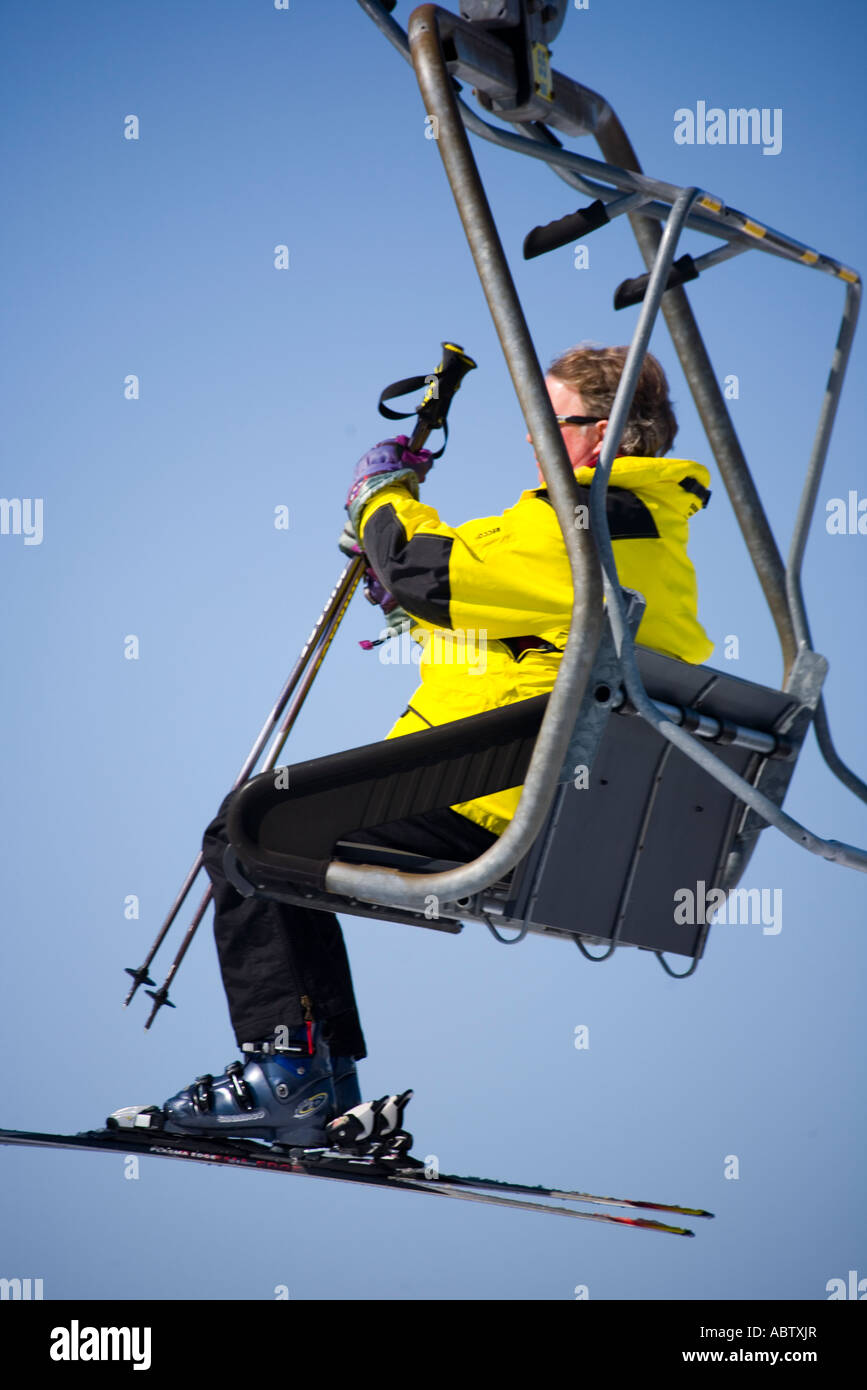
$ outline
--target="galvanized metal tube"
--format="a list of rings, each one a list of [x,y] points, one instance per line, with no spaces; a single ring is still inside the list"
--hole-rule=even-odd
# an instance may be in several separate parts
[[[742,242],[729,242],[701,256],[694,257],[694,264],[700,275],[705,270],[735,257],[751,249],[749,245]]]
[[[590,493],[591,525],[599,551],[611,626],[620,657],[626,690],[634,707],[657,731],[772,825],[809,852],[862,872],[867,872],[867,850],[820,837],[795,820],[666,716],[647,694],[637,667],[634,643],[626,618],[606,515],[605,495],[620,433],[626,421],[634,385],[671,262],[674,246],[690,202],[698,191],[686,189],[679,198],[663,234],[660,249],[652,269],[649,286],[623,372]]]
[[[654,699],[657,708],[678,725],[688,724],[688,730],[693,736],[713,742],[718,740],[725,726],[727,731],[725,747],[743,747],[772,757],[777,751],[780,742],[776,735],[729,721],[723,722],[714,716],[706,714],[699,710],[685,708],[659,699]],[[612,711],[617,711],[625,702],[625,697],[621,695],[620,699],[612,702]],[[631,713],[631,706],[624,713]]]
[[[596,466],[590,495],[592,530],[601,527],[601,534],[607,543],[600,551],[606,594],[619,587],[619,580],[608,528],[605,498],[613,464],[625,428],[652,331],[662,300],[677,244],[689,211],[701,191],[696,188],[685,188],[678,196],[661,238],[659,248],[654,258],[647,288],[640,310],[638,320],[617,387],[601,452]]]
[[[781,644],[786,682],[795,656],[797,640],[810,640],[800,589],[799,570],[807,530],[800,539],[801,518],[796,526],[793,548],[800,545],[800,554],[788,577],[683,288],[667,291],[661,307],[775,623]],[[484,123],[459,97],[456,103],[466,126],[487,140],[548,162],[563,180],[580,191],[619,201],[614,190],[652,192],[656,198],[672,198],[677,189],[643,175],[634,151],[614,111],[604,99],[586,89],[592,98],[586,109],[593,114],[594,132],[607,163],[602,164],[549,144],[541,129],[525,126],[529,139]],[[742,249],[754,248],[841,277],[860,294],[860,280],[833,258],[820,255],[769,227],[761,239],[745,238],[744,214],[724,206],[720,212],[689,216],[688,225],[719,236]],[[666,719],[662,731],[769,821],[814,852],[862,869],[865,852],[814,837],[734,774],[703,748],[698,750],[686,734],[684,744],[669,733],[675,727]],[[856,795],[865,796],[867,786],[841,762],[832,744],[824,707],[820,700],[814,721],[819,745],[831,769]],[[646,265],[651,268],[662,235],[652,220],[665,214],[654,202],[630,217]],[[403,56],[408,57],[405,35],[375,0],[358,1]],[[707,265],[728,257],[725,251],[702,258]],[[614,189],[592,182],[589,175],[609,179]],[[633,658],[632,674],[643,692]],[[652,703],[645,695],[647,716]]]
[[[732,422],[684,289],[678,286],[666,292],[661,308],[672,339],[772,615],[781,645],[785,675],[790,671],[797,647],[787,600],[783,562]],[[640,173],[640,164],[622,125],[611,107],[605,103],[599,128],[593,133],[606,161]],[[628,216],[648,271],[653,265],[662,235],[657,224],[636,212]],[[556,171],[567,182],[572,182],[567,171],[561,168]]]
[[[786,578],[787,593],[798,640],[812,649],[812,639],[803,596],[801,574],[804,555],[837,408],[849,359],[861,301],[861,280],[848,284],[843,315],[817,427],[816,434],[795,524],[788,559]],[[831,770],[848,789],[862,800],[867,801],[867,784],[842,761],[833,743],[823,698],[819,703],[814,720],[816,738],[825,761]]]
[[[530,138],[493,126],[479,118],[462,100],[457,99],[466,128],[491,143],[546,163],[573,188],[614,206],[616,216],[621,210],[617,205],[627,198],[643,199],[642,216],[659,221],[666,220],[680,188],[644,175],[630,174],[613,166],[548,143],[541,131],[529,126],[522,127],[533,132]],[[811,252],[805,245],[769,227],[761,239],[751,235],[740,225],[746,217],[736,209],[724,205],[719,212],[693,210],[687,220],[687,226],[707,235],[718,237],[745,250],[753,250],[837,276],[840,263],[831,257]],[[609,180],[611,184],[601,184],[586,177],[588,169]]]
[[[570,632],[529,766],[516,814],[495,845],[471,863],[447,872],[419,875],[334,861],[325,877],[326,890],[384,904],[422,904],[431,893],[446,902],[481,891],[509,871],[529,848],[541,828],[556,789],[557,778],[589,676],[602,630],[602,590],[597,556],[590,532],[573,527],[578,492],[528,329],[471,150],[445,63],[437,28],[437,6],[424,4],[411,15],[409,33],[414,65],[428,112],[438,118],[438,145],[503,350],[563,535],[573,579],[573,603]]]
[[[821,752],[829,768],[847,788],[861,800],[867,802],[867,784],[845,764],[838,754],[833,742],[824,701],[821,697],[813,721],[816,738]]]
[[[802,825],[725,764],[709,750],[692,739],[691,735],[669,720],[657,708],[644,689],[635,659],[634,644],[619,611],[619,589],[608,593],[610,618],[617,640],[622,643],[620,652],[626,686],[630,699],[638,712],[665,738],[672,743],[765,820],[801,847],[822,858],[867,873],[867,850],[841,842],[822,838]],[[600,541],[600,550],[604,555],[605,543]]]
[[[801,587],[801,570],[810,527],[815,511],[816,501],[852,344],[860,305],[861,281],[847,285],[843,315],[829,373],[812,450],[794,527],[788,558],[786,574],[786,587],[798,641],[812,647]]]
[[[570,151],[549,142],[540,128],[530,123],[520,123],[532,138],[489,124],[458,96],[457,103],[466,127],[490,142],[550,164],[556,171],[567,170],[571,186],[591,196],[620,202],[620,194],[642,193],[648,200],[642,215],[665,221],[681,187],[640,173],[638,165],[621,167]],[[763,223],[761,237],[749,234],[743,224],[757,220],[723,203],[717,211],[691,212],[686,225],[710,235],[733,240],[745,248],[758,250],[836,276],[842,264]],[[408,63],[412,63],[406,33],[382,7],[379,0],[357,0],[359,4]],[[555,86],[575,88],[586,98],[582,106],[590,129],[616,118],[607,100],[588,88],[554,72]],[[504,62],[515,72],[511,51],[502,43]],[[439,11],[454,25],[456,17],[447,11]],[[556,100],[552,109],[552,124],[556,124],[557,108]],[[485,44],[490,45],[492,36],[488,32]],[[608,180],[607,184],[596,182],[597,178]]]
[[[797,646],[786,594],[783,562],[684,289],[680,286],[667,292],[661,308],[731,502],[777,630],[783,656],[784,674],[788,674],[796,653]],[[641,166],[622,126],[610,106],[595,135],[605,159],[639,171]],[[662,238],[658,225],[635,213],[629,218],[647,269],[652,267]]]

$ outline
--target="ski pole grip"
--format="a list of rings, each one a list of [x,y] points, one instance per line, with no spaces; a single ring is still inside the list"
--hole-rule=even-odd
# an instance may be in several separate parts
[[[427,379],[427,391],[417,410],[419,421],[428,423],[429,429],[442,428],[452,401],[465,375],[477,365],[458,344],[442,342],[442,359],[432,376]]]
[[[453,399],[465,375],[478,365],[458,344],[442,342],[442,360],[431,375],[408,378],[392,384],[380,394],[379,413],[391,420],[404,419],[413,413],[418,418],[409,443],[410,451],[416,451],[423,446],[428,436],[434,429],[442,428],[447,438],[447,416]],[[422,387],[426,388],[424,397],[415,411],[398,413],[386,406],[385,402]],[[445,444],[434,457],[439,457],[445,448]]]

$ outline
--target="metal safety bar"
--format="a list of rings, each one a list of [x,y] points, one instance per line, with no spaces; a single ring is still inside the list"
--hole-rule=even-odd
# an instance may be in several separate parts
[[[821,857],[867,873],[867,850],[815,835],[693,739],[686,729],[671,721],[648,696],[638,670],[634,642],[626,616],[606,514],[606,494],[617,447],[626,423],[674,248],[670,244],[666,261],[662,250],[679,235],[686,209],[700,194],[700,189],[683,189],[667,224],[618,387],[590,491],[590,520],[600,556],[609,615],[626,689],[633,706],[655,729],[759,815],[805,849]]]

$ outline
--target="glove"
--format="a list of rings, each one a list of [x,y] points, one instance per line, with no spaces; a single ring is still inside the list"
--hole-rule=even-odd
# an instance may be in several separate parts
[[[368,568],[365,573],[365,596],[370,603],[380,606],[386,619],[386,625],[392,635],[398,635],[410,626],[413,620],[410,616],[398,603],[393,596],[384,586],[372,568]],[[379,643],[361,643],[365,648]]]
[[[402,435],[379,443],[366,453],[355,467],[346,505],[352,527],[356,528],[365,505],[376,492],[396,482],[401,482],[408,486],[414,498],[418,499],[419,483],[424,480],[433,463],[432,451],[423,449],[414,454],[408,450],[409,437]]]
[[[363,554],[356,532],[351,522],[347,520],[338,540],[338,547],[342,553],[352,559],[359,557]]]

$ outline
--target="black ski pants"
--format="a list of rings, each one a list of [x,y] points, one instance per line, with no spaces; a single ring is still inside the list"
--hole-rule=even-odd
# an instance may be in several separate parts
[[[227,796],[203,837],[204,863],[212,882],[215,906],[214,933],[231,1019],[238,1044],[266,1039],[280,1026],[298,1027],[306,1020],[302,998],[310,999],[314,1019],[324,1024],[332,1054],[362,1059],[366,1053],[343,935],[336,915],[257,897],[244,897],[224,878],[223,855],[227,844],[226,825]],[[437,858],[470,861],[494,843],[498,836],[445,807],[408,820],[353,833],[353,841],[395,847]]]

